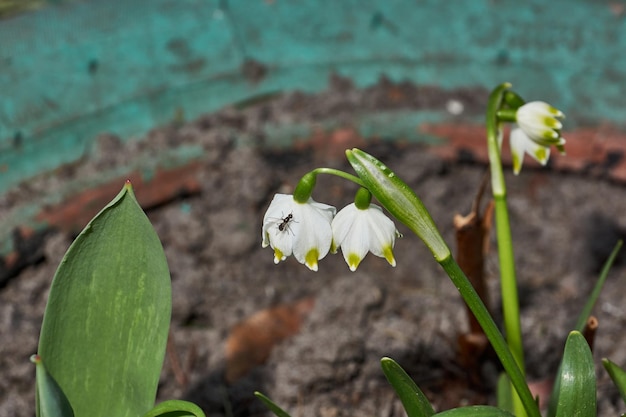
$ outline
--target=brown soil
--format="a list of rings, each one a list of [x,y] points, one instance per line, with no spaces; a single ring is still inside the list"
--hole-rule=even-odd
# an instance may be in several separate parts
[[[156,129],[141,140],[123,145],[115,141],[112,152],[99,152],[55,176],[39,177],[3,197],[3,211],[42,192],[51,193],[65,182],[100,174],[105,167],[125,164],[137,154],[174,148],[182,143],[198,143],[206,151],[197,174],[201,190],[146,210],[166,250],[172,275],[173,295],[172,337],[161,380],[158,399],[183,398],[197,402],[209,416],[264,416],[264,407],[251,395],[255,389],[264,392],[295,416],[402,416],[401,407],[379,368],[380,357],[392,356],[409,372],[440,410],[469,403],[494,401],[493,386],[498,369],[494,363],[484,363],[481,384],[469,383],[467,372],[457,363],[457,336],[466,330],[465,310],[456,290],[420,240],[401,225],[397,226],[405,236],[396,243],[397,268],[392,268],[383,260],[368,255],[355,274],[349,271],[341,256],[327,256],[315,274],[291,258],[275,266],[271,249],[261,249],[261,219],[274,193],[291,191],[300,177],[314,167],[330,166],[350,171],[341,152],[356,143],[386,163],[419,194],[449,243],[454,246],[453,215],[468,212],[486,167],[469,162],[447,163],[427,151],[427,147],[390,137],[391,141],[361,139],[354,130],[358,115],[380,109],[391,110],[440,108],[450,97],[464,100],[467,114],[479,114],[485,103],[486,91],[441,91],[404,85],[391,86],[414,100],[390,100],[388,82],[362,91],[336,81],[327,92],[313,96],[296,93],[282,95],[239,109],[227,109],[185,124]],[[599,268],[626,227],[626,193],[623,186],[581,175],[556,173],[548,169],[525,169],[519,177],[507,174],[510,208],[520,286],[522,320],[529,379],[544,380],[554,375],[565,339],[593,285]],[[52,276],[72,238],[71,232],[49,231],[38,248],[39,262],[29,264],[0,289],[0,416],[32,416],[34,412],[34,368],[27,359],[36,349],[39,329]],[[233,326],[268,307],[293,307],[299,300],[312,300],[310,313],[306,307],[292,314],[303,314],[299,332],[276,345],[266,362],[225,382],[226,342]],[[594,349],[594,358],[608,357],[619,364],[626,364],[623,264],[619,262],[612,272],[595,311],[600,323]],[[332,131],[317,131],[313,140],[289,149],[268,149],[265,127],[304,123],[313,127],[332,117],[336,124]],[[340,207],[350,202],[356,187],[338,178],[320,177],[314,199]],[[617,415],[625,409],[604,370],[598,367],[599,416]],[[492,249],[486,265],[492,305],[498,310],[497,258]],[[111,136],[102,136],[98,146],[105,150]]]

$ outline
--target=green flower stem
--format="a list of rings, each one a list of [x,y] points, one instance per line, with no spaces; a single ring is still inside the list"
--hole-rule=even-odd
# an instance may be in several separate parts
[[[500,155],[499,138],[501,128],[498,114],[504,98],[511,84],[505,83],[495,88],[489,99],[486,122],[487,132],[487,142],[491,173],[492,185],[492,190],[495,202],[497,239],[501,279],[501,285],[504,325],[509,347],[523,375],[525,366],[524,365],[518,295],[511,234],[506,197],[506,188]],[[514,397],[514,408],[517,415],[522,415],[518,398]]]
[[[500,150],[498,137],[501,133],[501,127],[497,115],[503,100],[503,96],[507,90],[512,85],[508,83],[504,83],[497,87],[490,95],[487,109],[486,126],[488,154],[490,162],[492,189],[494,196],[499,195],[506,195],[506,190],[500,156]]]
[[[363,187],[367,188],[362,180],[358,177],[340,170],[335,169],[331,168],[325,168],[321,167],[323,168],[318,168],[314,169],[311,173],[320,174],[320,173],[334,175],[346,179],[355,183]]]
[[[465,275],[451,255],[450,250],[443,239],[426,208],[410,187],[381,162],[372,156],[358,149],[346,150],[348,160],[365,185],[387,211],[404,224],[423,240],[433,254],[435,258],[448,274],[479,323],[493,347],[519,396],[516,411],[518,416],[525,416],[524,408],[531,417],[540,417],[539,410],[526,384],[523,372],[517,361],[480,298]],[[497,106],[493,106],[492,115],[497,111]],[[497,127],[497,123],[492,123],[492,127]],[[499,177],[503,177],[501,169]],[[509,87],[505,84],[503,90]]]
[[[439,262],[450,278],[481,326],[500,360],[518,396],[518,400],[521,401],[520,410],[515,410],[515,416],[524,415],[523,410],[525,410],[527,415],[531,417],[540,417],[541,415],[534,399],[526,383],[524,374],[521,369],[503,337],[482,301],[466,276],[453,258],[450,256]]]
[[[524,359],[523,354],[519,307],[511,233],[509,222],[508,211],[505,197],[500,196],[496,196],[495,201],[496,223],[499,258],[501,277],[501,289],[502,295],[503,313],[505,324],[505,330],[509,346],[521,369],[524,370]]]
[[[307,173],[301,178],[294,191],[293,196],[295,201],[301,204],[307,203],[312,194],[314,188],[316,184],[317,176],[319,173],[334,175],[348,180],[354,182],[362,187],[365,187],[360,178],[337,169],[329,168],[317,168]]]

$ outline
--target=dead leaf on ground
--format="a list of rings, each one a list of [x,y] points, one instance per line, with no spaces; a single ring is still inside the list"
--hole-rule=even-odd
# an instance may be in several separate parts
[[[234,326],[226,342],[226,381],[232,383],[246,374],[254,367],[264,363],[268,358],[273,347],[277,344],[299,332],[304,319],[314,306],[314,298],[310,297],[289,304],[281,305],[263,310],[256,313]]]

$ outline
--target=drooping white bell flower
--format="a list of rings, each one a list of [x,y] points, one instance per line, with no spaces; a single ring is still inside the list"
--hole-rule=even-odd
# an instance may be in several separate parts
[[[555,145],[559,151],[564,152],[565,139],[561,137],[561,132],[562,124],[559,119],[564,118],[564,113],[544,102],[539,101],[535,101],[524,104],[516,111],[516,120],[518,127],[512,129],[510,136],[510,143],[514,173],[517,175],[521,170],[524,154],[527,153],[541,164],[545,165],[549,159],[550,153],[550,146]]]
[[[558,145],[564,144],[564,140],[559,133],[562,128],[562,124],[559,119],[564,118],[564,114],[559,110],[544,102],[540,101],[532,101],[521,106],[517,109],[516,116],[516,121],[518,125],[528,137],[530,139],[543,146]]]
[[[332,240],[331,222],[336,212],[335,207],[317,202],[310,198],[304,203],[299,203],[295,201],[292,195],[276,194],[264,216],[262,230],[262,247],[271,246],[274,250],[274,262],[278,263],[293,254],[296,259],[315,272],[318,268],[318,261],[328,254]]]
[[[355,271],[362,260],[368,252],[386,259],[390,265],[395,266],[396,262],[393,253],[393,249],[396,237],[400,236],[392,220],[387,217],[379,206],[372,204],[362,210],[353,203],[340,210],[332,221],[333,243],[331,250],[335,254],[340,247],[345,260],[351,271]]]

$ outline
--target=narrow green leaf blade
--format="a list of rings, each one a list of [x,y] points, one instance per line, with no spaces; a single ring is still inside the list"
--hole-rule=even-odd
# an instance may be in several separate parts
[[[399,364],[397,364],[392,358],[385,357],[381,359],[381,367],[386,377],[398,395],[404,407],[408,417],[428,417],[433,416],[435,412],[427,398],[415,383]]]
[[[36,411],[37,417],[74,417],[74,412],[67,398],[55,380],[47,371],[40,356],[38,355],[32,355],[31,360],[36,366],[36,389],[37,409]]]
[[[54,277],[40,335],[39,354],[45,361],[47,369],[55,378],[72,405],[77,417],[107,416],[124,417],[136,417],[144,414],[153,407],[161,368],[163,363],[171,310],[171,287],[168,268],[161,244],[149,221],[135,199],[131,186],[128,182],[116,197],[87,225],[68,250]]]
[[[613,250],[603,267],[599,277],[593,289],[580,314],[574,329],[580,332],[583,332],[585,325],[600,294],[609,272],[623,244],[622,240],[619,240]]]
[[[509,411],[509,412],[513,411],[513,392],[511,383],[506,373],[502,372],[498,378],[496,391],[497,395],[497,404],[498,408]]]
[[[604,367],[609,374],[613,382],[617,387],[624,402],[626,403],[626,372],[621,368],[611,361],[605,358],[602,361]]]
[[[433,417],[514,417],[514,415],[504,410],[491,406],[474,405],[476,406],[470,406],[457,408],[438,413]]]
[[[196,405],[190,402],[179,400],[168,400],[157,405],[142,417],[206,417],[203,411]]]
[[[254,394],[257,398],[261,400],[269,410],[273,412],[277,417],[290,417],[290,415],[276,404],[273,401],[263,394],[255,390]]]
[[[561,365],[560,381],[556,411],[556,417],[595,417],[597,412],[596,401],[596,381],[595,370],[591,351],[586,341],[580,332],[576,331],[572,331],[567,338],[563,359]]]

